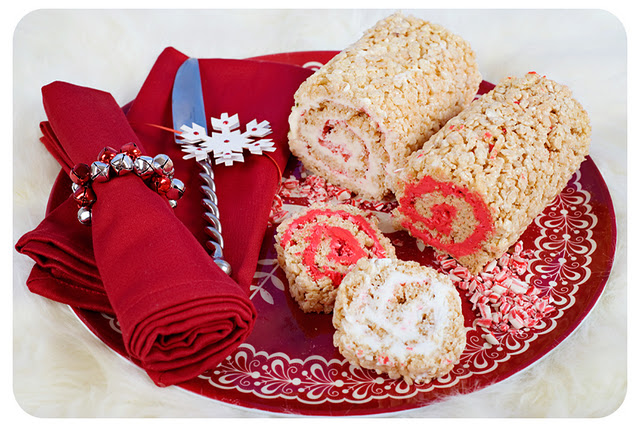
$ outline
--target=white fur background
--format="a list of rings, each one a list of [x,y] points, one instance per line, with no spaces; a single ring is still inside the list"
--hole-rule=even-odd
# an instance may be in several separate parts
[[[520,75],[533,69],[570,86],[591,116],[593,131],[591,154],[608,185],[616,208],[619,233],[615,266],[601,300],[579,329],[539,363],[503,382],[470,395],[456,396],[438,404],[393,416],[402,417],[601,417],[615,413],[624,400],[627,388],[627,51],[625,27],[629,18],[601,10],[460,10],[405,11],[449,28],[469,41],[476,52],[483,79],[494,82],[507,75]],[[39,142],[38,122],[45,119],[39,88],[56,79],[110,91],[121,104],[133,99],[158,54],[169,45],[191,56],[240,58],[284,51],[340,49],[359,38],[364,30],[395,10],[63,10],[34,10],[15,23],[13,62],[13,243],[42,220],[48,195],[60,167]],[[31,294],[24,286],[33,261],[14,252],[11,303],[13,328],[7,342],[12,338],[13,396],[22,411],[39,417],[261,417],[270,415],[225,405],[186,392],[178,388],[157,389],[141,370],[114,354],[81,325],[67,307]]]

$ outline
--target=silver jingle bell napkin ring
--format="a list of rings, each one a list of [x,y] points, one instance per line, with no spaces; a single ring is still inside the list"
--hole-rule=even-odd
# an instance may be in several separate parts
[[[72,196],[75,200],[79,208],[77,216],[80,223],[87,225],[91,225],[91,206],[96,202],[96,195],[92,188],[93,183],[107,182],[112,178],[130,173],[134,173],[138,176],[152,189],[162,196],[166,198],[171,207],[175,207],[178,201],[184,194],[185,186],[182,181],[174,177],[174,168],[172,160],[166,154],[159,154],[153,157],[143,155],[135,143],[131,142],[123,145],[119,152],[111,147],[106,147],[101,150],[96,160],[90,165],[79,163],[72,168],[69,174],[72,181]]]

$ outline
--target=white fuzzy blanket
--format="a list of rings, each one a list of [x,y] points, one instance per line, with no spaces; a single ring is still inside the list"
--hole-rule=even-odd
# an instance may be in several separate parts
[[[627,176],[626,163],[627,87],[625,30],[618,19],[606,11],[532,10],[420,10],[407,12],[445,26],[467,39],[475,50],[484,79],[494,82],[507,75],[521,75],[533,69],[570,86],[591,116],[593,131],[591,155],[610,188],[617,214],[618,242],[613,272],[600,302],[576,332],[540,362],[503,382],[470,395],[457,396],[431,406],[395,415],[402,417],[599,417],[615,413],[624,400],[627,386]],[[43,10],[30,13],[16,26],[14,41],[13,242],[40,222],[59,166],[39,142],[38,123],[45,118],[39,88],[58,79],[111,92],[121,104],[133,99],[160,51],[171,45],[191,56],[240,58],[282,51],[340,49],[359,38],[363,31],[393,10],[217,10],[195,11],[112,10],[104,11]],[[240,417],[267,416],[193,395],[175,387],[163,389],[154,386],[143,372],[112,352],[81,325],[67,307],[31,294],[24,286],[33,261],[13,252],[13,387],[16,400],[26,413],[42,417]]]

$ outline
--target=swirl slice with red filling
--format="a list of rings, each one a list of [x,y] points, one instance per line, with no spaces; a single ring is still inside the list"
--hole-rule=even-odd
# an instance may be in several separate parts
[[[319,312],[330,313],[333,308],[337,289],[343,278],[361,258],[395,258],[395,250],[389,239],[383,235],[377,226],[377,218],[353,206],[315,204],[303,210],[282,223],[277,230],[275,247],[278,255],[278,260],[288,279],[290,293],[304,312]]]

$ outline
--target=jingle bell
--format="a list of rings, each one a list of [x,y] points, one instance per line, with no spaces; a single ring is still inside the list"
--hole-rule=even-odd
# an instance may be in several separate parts
[[[101,162],[109,164],[110,162],[117,153],[118,155],[118,151],[111,147],[107,146],[102,149],[99,154],[97,160]]]
[[[154,174],[154,170],[152,165],[153,163],[153,158],[149,156],[140,155],[134,160],[133,164],[134,168],[134,172],[143,179],[149,178]]]
[[[99,161],[94,161],[91,165],[91,180],[94,182],[105,182],[109,180],[110,168],[109,164]]]
[[[111,160],[110,164],[114,171],[116,175],[120,176],[128,173],[133,171],[133,159],[128,155],[124,153],[118,153]]]
[[[171,185],[169,189],[166,194],[166,197],[170,200],[176,201],[180,199],[183,195],[185,190],[185,184],[180,180],[176,178],[171,180]]]
[[[73,194],[73,198],[77,203],[79,207],[87,207],[92,205],[96,200],[96,196],[93,190],[89,187],[79,187]]]
[[[91,222],[91,210],[86,207],[82,207],[78,210],[77,217],[79,221],[79,222],[85,225],[89,225]]]
[[[177,201],[175,200],[170,200],[169,198],[168,202],[171,208],[175,208],[177,205]]]
[[[75,193],[81,186],[79,184],[72,182],[71,187],[72,193]]]
[[[78,163],[70,170],[69,176],[73,183],[75,183],[79,185],[83,185],[89,181],[91,177],[91,170],[90,166],[84,163]]]
[[[142,152],[136,144],[132,142],[123,145],[121,148],[120,152],[129,155],[132,159],[136,159],[138,157],[142,155]]]
[[[161,176],[155,175],[152,179],[151,183],[153,190],[161,194],[166,194],[171,188],[171,182],[172,182],[170,178],[166,176]]]
[[[174,166],[172,160],[167,155],[163,154],[157,154],[153,159],[152,165],[154,170],[159,174],[170,176],[173,176],[174,170]]]

